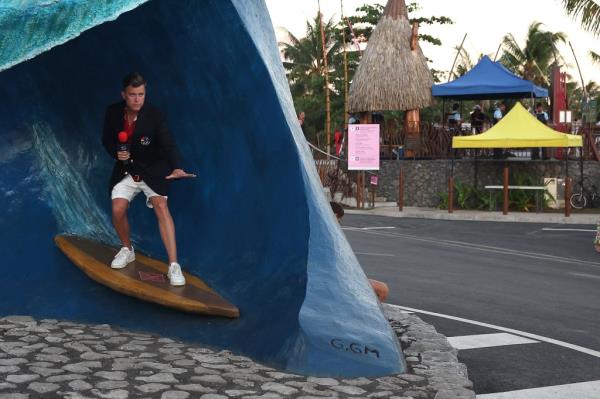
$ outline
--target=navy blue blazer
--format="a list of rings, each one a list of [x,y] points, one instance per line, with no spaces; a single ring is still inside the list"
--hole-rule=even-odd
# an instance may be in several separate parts
[[[118,133],[124,130],[125,102],[121,101],[107,107],[104,122],[102,142],[108,154],[116,160],[113,170],[110,183],[110,190],[128,174],[137,175],[154,191],[160,195],[168,195],[170,181],[165,179],[174,169],[182,168],[180,155],[173,138],[168,129],[164,115],[156,108],[146,102],[138,114],[135,129],[130,144],[131,162],[126,165],[117,159],[117,153],[119,144]]]

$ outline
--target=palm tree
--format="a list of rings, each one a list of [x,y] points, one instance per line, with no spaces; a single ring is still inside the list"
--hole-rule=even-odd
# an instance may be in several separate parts
[[[297,111],[306,111],[306,118],[305,123],[311,136],[317,135],[324,129],[323,122],[325,118],[324,106],[325,90],[325,63],[323,57],[323,48],[321,36],[319,16],[318,15],[311,21],[307,21],[305,37],[299,39],[287,31],[288,42],[280,43],[285,60],[283,64],[287,72],[290,88]],[[336,105],[335,109],[343,109],[343,100],[340,95],[342,83],[338,82],[340,73],[336,71],[342,63],[341,44],[337,36],[336,25],[331,18],[329,21],[323,21],[325,36],[325,45],[327,53],[328,72],[333,75],[329,87],[332,102]],[[336,119],[337,123],[343,116],[339,114]],[[342,101],[341,107],[339,101]]]
[[[566,35],[562,32],[553,32],[542,30],[543,24],[539,22],[533,22],[529,27],[524,47],[520,47],[513,35],[510,33],[504,36],[502,44],[503,50],[503,54],[500,60],[503,64],[514,72],[526,79],[530,80],[539,85],[549,85],[550,66],[563,60],[557,49],[557,43],[566,41]]]
[[[593,62],[596,63],[600,63],[600,54],[597,53],[593,51],[589,51],[589,55]]]
[[[581,18],[581,24],[583,28],[597,35],[600,34],[600,6],[597,1],[591,0],[562,0],[563,5],[568,14],[576,18]]]

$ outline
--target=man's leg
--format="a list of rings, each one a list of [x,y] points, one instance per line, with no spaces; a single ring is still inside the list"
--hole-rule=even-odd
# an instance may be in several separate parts
[[[129,201],[123,198],[116,198],[112,200],[112,221],[118,236],[123,246],[131,250],[132,246],[130,239],[130,227],[128,221],[127,215],[127,211],[129,206]]]
[[[158,220],[160,234],[169,258],[169,264],[177,261],[177,254],[174,223],[167,204],[167,199],[161,196],[150,197],[149,201],[153,207]]]

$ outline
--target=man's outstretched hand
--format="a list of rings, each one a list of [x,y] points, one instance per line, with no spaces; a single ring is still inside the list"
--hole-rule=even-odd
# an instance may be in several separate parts
[[[174,169],[172,173],[168,176],[166,176],[166,179],[169,180],[187,178],[195,178],[196,176],[195,174],[191,174],[186,172],[182,169]]]

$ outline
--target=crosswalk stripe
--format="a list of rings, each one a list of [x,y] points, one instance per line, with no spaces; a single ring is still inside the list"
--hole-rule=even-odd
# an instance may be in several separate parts
[[[540,341],[533,340],[515,335],[506,333],[493,333],[489,334],[484,334],[449,337],[447,338],[451,345],[458,350],[474,349],[481,348],[525,344],[537,343]]]
[[[598,351],[550,338],[539,335],[491,324],[444,314],[398,305],[389,304],[387,305],[398,310],[411,311],[415,313],[429,315],[479,326],[514,334],[559,346],[600,358],[600,351]]]
[[[483,394],[475,396],[478,399],[575,399],[596,399],[600,398],[600,381],[585,382],[528,389],[499,393]]]

